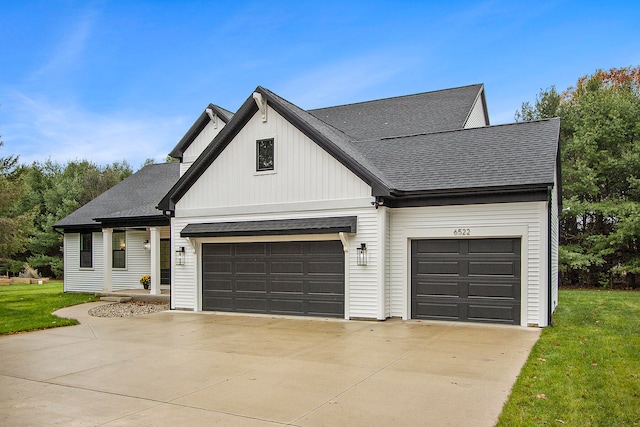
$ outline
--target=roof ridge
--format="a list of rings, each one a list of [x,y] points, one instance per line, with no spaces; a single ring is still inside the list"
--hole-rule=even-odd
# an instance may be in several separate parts
[[[539,122],[549,121],[556,120],[560,120],[560,117],[554,117],[552,118],[547,118],[521,122],[517,122],[497,124],[493,125],[481,126],[469,128],[459,128],[447,130],[442,130],[438,131],[417,133],[413,134],[401,135],[394,136],[377,139],[353,140],[352,142],[356,143],[367,142],[372,142],[404,138],[419,136],[434,135],[438,134],[459,132],[501,127],[521,125],[529,124]]]
[[[395,99],[406,98],[441,92],[456,90],[473,87],[474,86],[483,86],[482,82],[481,83],[473,84],[450,88],[422,92],[404,95],[401,95],[384,98],[373,99],[365,101],[361,101],[331,106],[329,106],[305,110],[310,113],[314,111],[322,110],[341,107],[351,106],[364,104],[382,101],[386,101]]]

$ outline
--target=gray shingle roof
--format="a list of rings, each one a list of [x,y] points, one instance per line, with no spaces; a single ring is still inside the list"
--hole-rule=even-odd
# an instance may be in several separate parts
[[[482,189],[486,193],[504,191],[499,187],[509,187],[514,191],[523,191],[515,187],[527,186],[527,190],[540,191],[544,185],[553,183],[558,146],[559,120],[555,119],[537,122],[468,129],[462,129],[476,101],[485,104],[483,85],[472,85],[463,87],[400,97],[307,111],[259,86],[255,90],[267,99],[268,105],[372,187],[372,196],[397,198],[412,197],[418,193],[429,197],[437,192],[461,194],[460,189]],[[191,187],[257,111],[255,103],[250,96],[226,126],[159,204],[162,209],[173,210],[175,204]]]
[[[441,132],[405,137],[354,143],[361,153],[381,171],[393,189],[406,192],[480,188],[553,183],[557,150],[560,119],[548,119],[538,121]]]
[[[155,208],[158,203],[179,178],[179,163],[160,164],[148,165],[64,218],[54,225],[55,228],[80,228],[99,227],[100,223],[94,220],[98,218],[126,218],[133,217],[142,219],[156,217],[163,213]]]
[[[316,117],[342,131],[356,140],[368,140],[394,136],[400,136],[457,129],[462,129],[476,100],[483,90],[483,85],[477,84],[462,87],[371,101],[312,110],[308,112]]]

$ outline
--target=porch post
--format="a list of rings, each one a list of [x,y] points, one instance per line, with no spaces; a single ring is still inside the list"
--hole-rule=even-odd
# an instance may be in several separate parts
[[[105,228],[102,230],[103,236],[103,289],[104,292],[112,292],[112,258],[113,254],[112,249],[112,237],[113,229],[109,228]]]
[[[161,294],[161,290],[160,286],[161,282],[160,253],[160,229],[157,227],[150,227],[150,240],[151,271],[150,273],[151,279],[150,294],[157,295]]]

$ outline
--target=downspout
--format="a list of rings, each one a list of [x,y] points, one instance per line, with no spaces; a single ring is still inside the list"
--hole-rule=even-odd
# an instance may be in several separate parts
[[[553,202],[552,197],[553,195],[552,186],[549,186],[547,190],[548,194],[548,203],[547,226],[547,247],[548,263],[547,268],[548,272],[547,276],[548,284],[548,294],[547,303],[548,313],[547,326],[553,326],[552,315],[552,206]]]

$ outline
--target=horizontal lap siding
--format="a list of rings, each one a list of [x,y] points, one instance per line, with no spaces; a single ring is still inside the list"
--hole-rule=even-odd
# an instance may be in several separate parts
[[[112,269],[112,288],[114,291],[127,289],[144,288],[140,283],[140,278],[144,275],[149,275],[151,270],[150,265],[150,251],[143,248],[145,240],[149,240],[149,232],[128,230],[126,233],[126,269]]]
[[[102,280],[103,265],[102,248],[102,233],[93,233],[93,267],[90,269],[80,269],[79,253],[80,247],[80,233],[65,233],[64,238],[64,290],[71,292],[96,292],[102,290],[103,285]]]
[[[546,286],[546,277],[540,277],[546,270],[542,264],[547,258],[541,260],[541,236],[547,221],[544,215],[545,202],[530,202],[528,203],[513,203],[413,208],[394,209],[391,218],[391,316],[400,316],[404,314],[407,302],[408,280],[408,271],[402,271],[407,268],[408,260],[402,258],[410,255],[407,247],[408,243],[405,237],[406,230],[426,228],[450,228],[453,234],[454,229],[488,226],[499,227],[527,225],[528,229],[526,254],[527,258],[527,301],[521,302],[527,306],[528,318],[525,323],[541,324],[540,313],[540,286]]]
[[[174,266],[174,275],[172,289],[172,300],[175,308],[188,309],[197,309],[198,277],[196,272],[199,254],[193,253],[191,247],[186,239],[180,237],[180,231],[190,223],[241,221],[252,221],[286,219],[294,219],[333,216],[349,216],[356,215],[358,219],[357,227],[359,232],[354,235],[349,235],[349,269],[351,274],[349,289],[349,300],[345,302],[349,310],[348,317],[369,318],[376,318],[377,308],[377,264],[376,260],[377,252],[376,236],[377,232],[376,210],[369,206],[361,209],[353,209],[318,211],[310,213],[302,213],[298,212],[289,214],[225,216],[211,217],[172,218],[175,248],[182,246],[186,247],[186,260],[184,266]],[[369,261],[367,266],[357,266],[356,249],[361,243],[367,243]],[[298,236],[281,236],[282,239],[295,241]],[[217,239],[201,239],[202,242],[215,242]]]
[[[64,291],[81,292],[98,292],[103,290],[103,237],[102,232],[93,232],[93,269],[79,269],[79,233],[66,233],[64,239]],[[150,274],[150,251],[143,248],[145,240],[149,240],[149,233],[145,231],[134,231],[128,230],[126,234],[126,269],[112,269],[112,290],[143,288],[139,281],[142,275]]]

